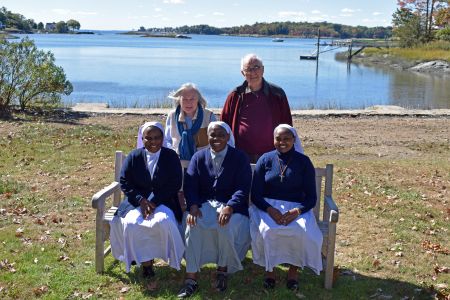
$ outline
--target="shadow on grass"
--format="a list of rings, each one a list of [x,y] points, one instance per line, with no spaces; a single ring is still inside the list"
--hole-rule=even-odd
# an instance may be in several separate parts
[[[296,292],[286,289],[287,266],[280,266],[275,269],[276,277],[276,287],[272,290],[263,289],[264,268],[256,265],[248,257],[243,261],[244,270],[228,276],[228,289],[224,292],[218,292],[214,290],[215,267],[212,263],[204,266],[198,275],[199,291],[190,299],[318,299],[432,299],[433,291],[411,283],[389,278],[378,278],[353,272],[347,269],[336,269],[337,276],[332,290],[327,290],[323,287],[324,281],[324,273],[318,276],[308,269],[300,270],[299,275],[300,289]],[[113,277],[126,284],[136,285],[144,297],[167,299],[176,299],[177,294],[183,283],[185,271],[184,267],[179,272],[167,266],[155,267],[156,276],[150,279],[143,279],[140,267],[133,267],[130,273],[125,273],[124,265],[116,261],[108,266],[105,275]]]
[[[59,109],[28,109],[24,111],[15,110],[11,112],[4,112],[0,113],[0,120],[5,121],[35,122],[37,120],[45,122],[56,123],[60,123],[74,125],[79,125],[78,121],[82,119],[90,117],[90,113],[79,112],[75,112],[69,109],[57,108]]]

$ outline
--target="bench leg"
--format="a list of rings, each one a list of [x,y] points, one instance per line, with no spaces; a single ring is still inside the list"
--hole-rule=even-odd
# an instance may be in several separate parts
[[[95,264],[96,272],[99,273],[103,273],[104,269],[104,230],[102,222],[102,218],[97,216],[96,221],[96,241],[95,260]]]
[[[334,261],[335,250],[336,228],[336,223],[330,223],[329,226],[328,241],[326,257],[325,276],[325,280],[324,287],[327,289],[331,289],[333,284]]]

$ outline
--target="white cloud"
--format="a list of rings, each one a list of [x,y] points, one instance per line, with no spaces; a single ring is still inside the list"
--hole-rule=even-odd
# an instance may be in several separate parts
[[[354,15],[352,14],[341,14],[338,16],[343,17],[351,17]]]
[[[185,15],[189,15],[191,13],[188,11],[183,11],[182,13]]]
[[[296,12],[297,11],[282,11],[277,14],[281,17],[300,17],[305,16],[305,13],[300,11]]]
[[[78,15],[96,15],[99,13],[95,12],[91,12],[79,11],[75,11],[77,12],[73,12],[73,14]]]
[[[70,13],[70,10],[64,9],[52,9],[52,12],[57,13],[55,14],[66,15]]]
[[[213,15],[218,16],[224,16],[225,14],[221,12],[214,12]]]
[[[201,18],[205,16],[204,14],[198,14],[193,17],[197,18]]]
[[[163,3],[170,4],[183,4],[185,3],[184,0],[164,0]]]
[[[318,14],[322,13],[318,10],[314,10],[310,12],[313,14]]]
[[[383,13],[377,12],[373,12],[372,15],[377,16],[382,14]]]
[[[346,13],[353,13],[356,11],[354,9],[346,8],[342,9],[341,8],[341,12]]]
[[[65,9],[52,9],[51,11],[56,14],[67,16],[68,15],[80,15],[78,16],[85,15],[97,15],[97,12],[79,11],[73,11]]]
[[[390,21],[385,19],[381,19],[373,18],[372,19],[368,18],[365,18],[361,20],[364,23],[377,25],[382,24],[382,26],[388,26],[390,25]]]
[[[155,8],[154,10],[155,12],[159,12],[163,10],[160,8]]]

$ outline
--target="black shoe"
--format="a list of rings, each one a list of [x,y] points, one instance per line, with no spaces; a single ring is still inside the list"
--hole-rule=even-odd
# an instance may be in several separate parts
[[[299,289],[299,284],[297,280],[293,279],[289,279],[287,282],[286,286],[289,290],[296,291]]]
[[[263,284],[264,288],[269,289],[274,289],[275,287],[275,279],[271,278],[265,278]]]
[[[143,266],[143,277],[146,278],[150,278],[155,276],[155,273],[153,269],[153,266],[149,265],[151,266]]]
[[[178,293],[177,297],[180,298],[187,298],[191,296],[196,292],[198,288],[198,284],[196,280],[192,279],[186,279],[184,285]]]
[[[216,281],[215,286],[216,290],[222,292],[226,290],[227,288],[227,274],[223,272],[217,272],[216,277]]]

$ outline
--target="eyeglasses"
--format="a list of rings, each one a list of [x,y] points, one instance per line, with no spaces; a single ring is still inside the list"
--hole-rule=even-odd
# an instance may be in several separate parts
[[[249,67],[243,70],[243,72],[248,74],[249,73],[254,72],[258,72],[261,68],[262,70],[263,66],[255,65],[257,66]]]

